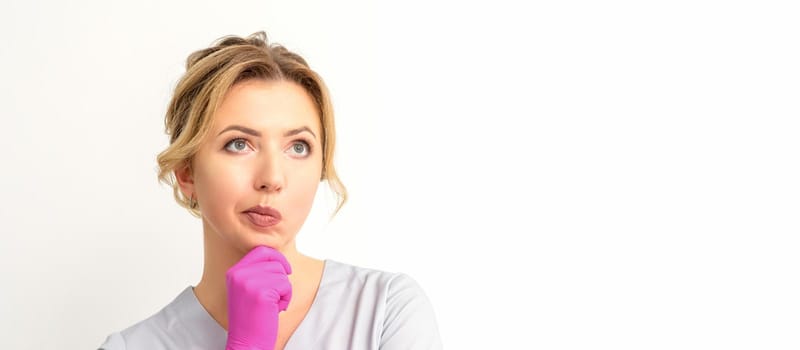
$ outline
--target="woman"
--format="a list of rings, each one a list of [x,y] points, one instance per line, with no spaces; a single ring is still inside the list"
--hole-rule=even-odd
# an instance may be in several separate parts
[[[433,309],[420,286],[407,275],[364,268],[329,260],[320,260],[298,253],[294,239],[308,215],[319,183],[325,179],[339,198],[337,213],[348,197],[345,188],[338,178],[333,163],[335,139],[333,112],[327,88],[303,58],[279,45],[269,44],[263,31],[244,38],[231,36],[220,39],[211,47],[192,53],[187,60],[187,70],[177,86],[165,117],[171,145],[158,156],[161,180],[173,186],[176,201],[202,220],[204,241],[204,270],[199,284],[188,287],[158,313],[123,330],[109,335],[100,349],[216,349],[439,349],[441,345]]]

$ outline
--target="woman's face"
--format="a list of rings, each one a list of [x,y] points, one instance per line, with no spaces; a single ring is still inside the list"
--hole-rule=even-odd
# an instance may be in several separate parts
[[[321,126],[315,104],[305,90],[294,82],[257,80],[253,79],[237,83],[225,96],[215,115],[212,129],[193,160],[193,170],[189,173],[184,170],[175,173],[187,198],[193,193],[199,205],[205,227],[228,242],[245,253],[257,245],[266,245],[280,250],[294,240],[310,211],[320,180],[322,168]],[[283,219],[271,226],[264,226],[263,217],[246,211],[258,206],[271,207],[278,211]]]

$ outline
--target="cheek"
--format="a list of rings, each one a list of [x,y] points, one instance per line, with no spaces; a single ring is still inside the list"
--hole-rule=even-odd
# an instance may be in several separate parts
[[[236,204],[237,199],[241,197],[243,192],[247,185],[246,173],[230,164],[209,162],[212,166],[208,165],[202,169],[197,178],[197,191],[204,201],[202,205],[203,210],[209,214],[224,208]]]
[[[197,169],[196,176],[196,190],[201,200],[201,209],[205,217],[215,226],[224,225],[230,221],[235,210],[244,210],[243,205],[255,203],[244,203],[242,199],[258,197],[253,185],[252,175],[256,170],[252,168],[253,164],[228,162],[218,159],[206,158],[203,166]],[[297,164],[286,168],[285,178],[286,184],[285,192],[278,196],[277,200],[279,208],[287,214],[287,223],[292,229],[302,225],[309,213],[313,204],[320,181],[321,165],[321,160],[316,164]],[[217,227],[218,230],[226,230],[222,227]]]
[[[291,197],[291,202],[289,204],[293,212],[297,213],[299,219],[305,219],[308,214],[309,213],[314,201],[319,183],[319,174],[312,171],[307,171],[297,175],[295,179],[296,183],[293,189],[293,194]]]

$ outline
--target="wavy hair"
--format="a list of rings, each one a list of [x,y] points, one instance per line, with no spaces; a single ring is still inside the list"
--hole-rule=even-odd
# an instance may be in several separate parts
[[[331,218],[338,212],[347,200],[347,190],[337,175],[334,166],[335,132],[333,108],[328,90],[321,77],[309,67],[304,58],[280,45],[268,42],[266,32],[260,31],[247,37],[225,36],[215,41],[210,47],[193,52],[187,58],[186,71],[177,84],[165,115],[165,129],[170,141],[170,145],[157,156],[159,181],[173,187],[174,199],[196,217],[201,217],[197,204],[184,196],[177,183],[174,172],[186,166],[191,170],[192,160],[210,129],[213,116],[225,95],[233,85],[241,81],[254,78],[275,81],[290,81],[299,84],[311,97],[317,108],[322,128],[321,136],[323,165],[320,181],[325,180],[337,197],[337,206]]]

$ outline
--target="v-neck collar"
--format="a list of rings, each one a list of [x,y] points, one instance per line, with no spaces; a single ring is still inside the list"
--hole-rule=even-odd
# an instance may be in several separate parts
[[[222,342],[222,348],[227,340],[227,332],[208,312],[202,305],[197,298],[194,292],[194,286],[188,286],[184,292],[184,301],[179,302],[180,304],[187,303],[186,314],[181,313],[179,317],[183,318],[183,322],[188,325],[189,330],[193,332],[194,337],[201,340],[201,343],[208,344],[218,344],[220,338]],[[316,307],[320,298],[321,292],[327,283],[330,274],[328,270],[333,262],[329,259],[324,259],[323,271],[319,286],[310,307],[303,319],[294,331],[285,344],[284,349],[291,349],[294,347],[306,348],[304,343],[311,340],[304,335],[306,327],[306,320],[311,319],[312,313],[316,313],[319,307]]]

